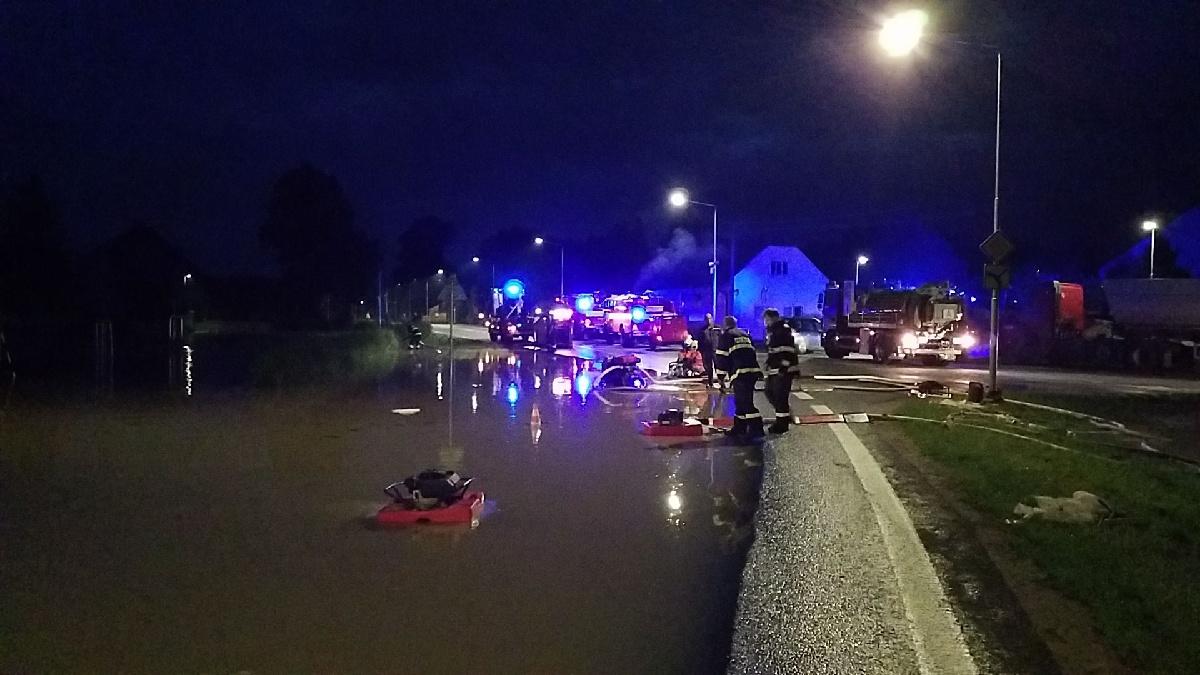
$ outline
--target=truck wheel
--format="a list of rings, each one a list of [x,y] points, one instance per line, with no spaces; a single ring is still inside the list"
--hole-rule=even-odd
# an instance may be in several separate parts
[[[877,339],[872,346],[872,358],[875,363],[882,364],[886,364],[892,360],[892,356],[895,349],[890,347],[890,343],[884,339]]]
[[[832,359],[839,360],[845,358],[848,354],[847,352],[842,350],[836,349],[826,348],[825,351],[827,357]]]

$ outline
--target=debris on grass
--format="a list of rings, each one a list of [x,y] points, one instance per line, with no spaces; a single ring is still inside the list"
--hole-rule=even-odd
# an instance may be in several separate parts
[[[1079,524],[1099,523],[1115,514],[1106,502],[1095,494],[1085,491],[1075,491],[1070,498],[1059,498],[1039,495],[1033,497],[1036,505],[1018,503],[1013,510],[1014,515],[1021,516],[1020,520],[1008,520],[1009,524],[1018,524],[1035,517],[1056,522]]]

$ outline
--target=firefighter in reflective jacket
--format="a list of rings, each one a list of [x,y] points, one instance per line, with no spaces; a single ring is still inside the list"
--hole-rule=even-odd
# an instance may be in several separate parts
[[[726,316],[724,320],[724,328],[719,337],[714,353],[715,368],[718,373],[732,389],[735,403],[735,416],[730,435],[752,439],[761,438],[764,434],[762,416],[754,405],[753,399],[755,384],[763,374],[758,365],[756,352],[748,334],[737,327],[736,317]]]
[[[799,372],[799,363],[798,352],[790,326],[782,319],[779,312],[773,308],[768,308],[763,313],[763,320],[767,330],[766,393],[768,400],[775,409],[776,419],[769,429],[772,433],[783,433],[787,431],[791,422],[790,393],[793,380]]]

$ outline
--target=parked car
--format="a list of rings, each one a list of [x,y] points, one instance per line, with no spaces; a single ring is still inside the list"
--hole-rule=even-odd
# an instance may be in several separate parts
[[[789,320],[797,350],[803,354],[810,353],[815,349],[821,346],[823,330],[820,322],[817,318],[798,317]]]

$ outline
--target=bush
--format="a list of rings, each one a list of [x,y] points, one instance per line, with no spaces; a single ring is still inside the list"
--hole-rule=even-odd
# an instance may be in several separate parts
[[[395,331],[361,323],[351,331],[326,333],[284,333],[276,335],[254,365],[254,382],[259,385],[289,385],[325,382],[355,382],[382,378],[392,371],[400,355],[400,339]]]

